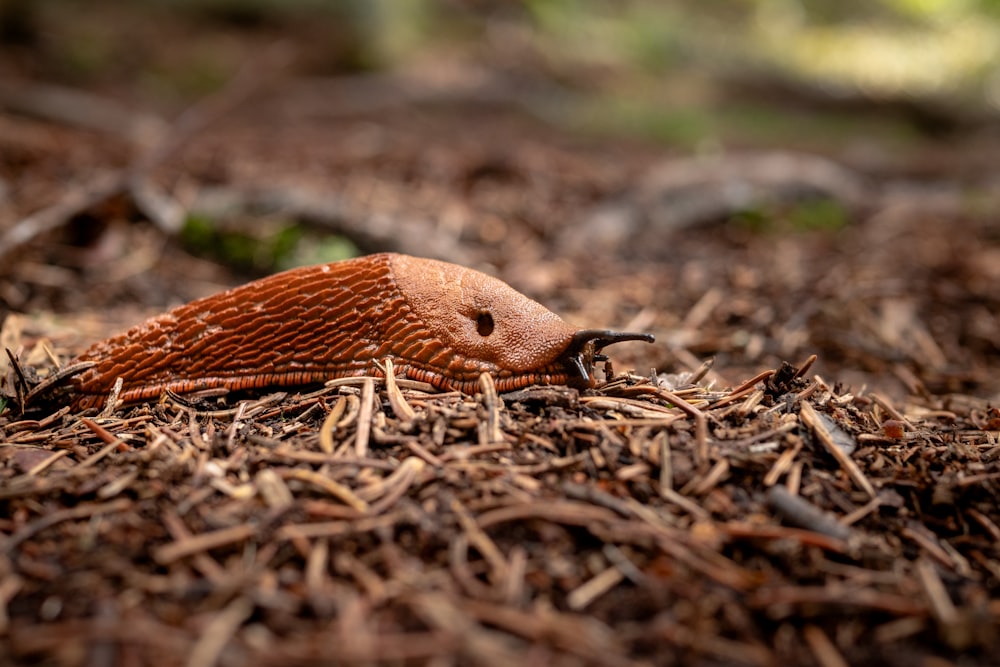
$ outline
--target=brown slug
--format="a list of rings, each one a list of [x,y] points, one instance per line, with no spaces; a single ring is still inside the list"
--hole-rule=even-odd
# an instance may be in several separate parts
[[[498,391],[507,392],[534,384],[567,384],[584,387],[593,386],[593,363],[605,359],[600,350],[613,343],[628,340],[654,341],[651,334],[574,329],[549,310],[499,280],[474,270],[441,261],[384,253],[344,261],[289,270],[183,305],[93,346],[69,365],[84,369],[60,379],[73,410],[102,407],[117,378],[124,380],[119,397],[124,405],[158,398],[166,389],[181,394],[213,388],[240,390],[316,384],[338,377],[379,374],[374,361],[391,357],[399,373],[442,389],[476,393],[480,373],[492,374]]]

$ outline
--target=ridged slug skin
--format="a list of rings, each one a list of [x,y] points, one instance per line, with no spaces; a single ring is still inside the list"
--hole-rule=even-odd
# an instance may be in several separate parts
[[[124,379],[120,398],[125,404],[158,398],[166,389],[180,394],[220,387],[236,390],[315,384],[337,377],[377,374],[373,361],[391,357],[399,373],[444,389],[475,393],[480,373],[491,373],[499,391],[509,391],[535,384],[593,383],[589,373],[601,347],[617,340],[652,339],[651,335],[577,331],[549,310],[500,281],[480,272],[440,261],[385,253],[344,261],[290,270],[184,305],[97,344],[74,361],[96,364],[69,379],[71,405],[75,410],[102,407],[117,377]]]

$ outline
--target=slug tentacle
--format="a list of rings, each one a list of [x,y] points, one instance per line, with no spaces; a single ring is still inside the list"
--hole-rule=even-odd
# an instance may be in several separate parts
[[[593,386],[593,363],[607,358],[600,352],[609,345],[626,340],[653,341],[651,334],[590,330],[577,331],[553,313],[494,277],[446,262],[384,253],[339,262],[290,270],[182,306],[95,345],[71,363],[79,370],[32,394],[36,404],[67,399],[75,410],[101,407],[117,377],[124,381],[119,397],[125,404],[155,399],[168,390],[180,394],[215,388],[238,390],[316,384],[338,377],[378,374],[376,361],[391,356],[399,372],[444,390],[479,392],[479,374],[492,374],[498,391],[511,391],[535,384],[568,384]]]
[[[579,373],[578,381],[588,386],[593,386],[593,362],[606,361],[608,357],[600,353],[604,348],[616,343],[628,341],[642,341],[650,343],[655,342],[655,337],[649,333],[616,332],[608,330],[592,329],[586,329],[575,332],[570,342],[569,346],[563,354],[563,358]]]

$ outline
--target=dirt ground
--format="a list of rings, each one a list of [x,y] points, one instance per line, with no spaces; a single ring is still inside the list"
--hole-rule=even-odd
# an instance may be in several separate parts
[[[357,383],[273,394],[165,400],[82,417],[60,408],[21,415],[14,364],[4,357],[6,407],[0,414],[0,663],[49,665],[535,664],[1000,665],[1000,216],[1000,125],[986,123],[926,137],[898,153],[879,145],[738,142],[691,152],[624,133],[591,133],[556,123],[536,79],[474,63],[317,78],[264,52],[257,65],[173,117],[124,103],[119,90],[76,91],[68,103],[9,63],[0,97],[0,286],[2,339],[32,384],[97,341],[165,309],[291,264],[385,250],[444,259],[494,274],[578,326],[653,332],[655,344],[625,343],[608,349],[619,377],[590,393],[554,388],[471,396]]]

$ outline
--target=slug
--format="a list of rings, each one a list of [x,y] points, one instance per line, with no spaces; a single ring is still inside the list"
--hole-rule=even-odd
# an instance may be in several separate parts
[[[58,378],[74,411],[102,407],[117,378],[124,380],[119,396],[123,405],[155,399],[166,390],[181,394],[214,388],[242,390],[315,384],[339,377],[378,374],[374,361],[390,357],[399,372],[440,389],[476,393],[480,373],[491,373],[498,391],[507,392],[535,384],[566,384],[583,387],[594,386],[593,363],[605,359],[600,350],[613,343],[629,340],[654,341],[652,334],[574,329],[546,308],[497,279],[480,272],[449,263],[397,254],[383,253],[332,263],[293,269],[185,304],[91,347],[68,366],[82,370]]]

